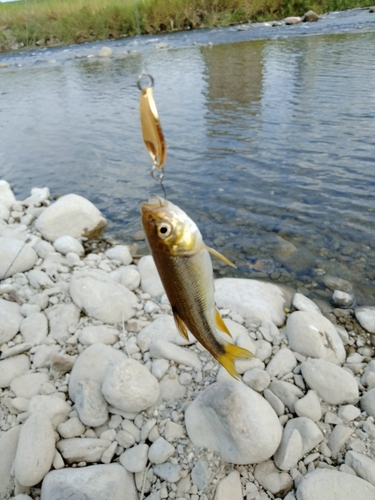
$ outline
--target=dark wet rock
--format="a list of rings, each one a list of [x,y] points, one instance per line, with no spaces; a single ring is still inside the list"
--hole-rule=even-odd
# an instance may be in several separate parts
[[[303,22],[315,22],[319,20],[319,17],[314,11],[310,10],[309,11],[305,13],[302,19]]]
[[[284,21],[286,25],[292,25],[297,24],[302,22],[302,18],[297,16],[291,16],[286,18],[285,17]]]

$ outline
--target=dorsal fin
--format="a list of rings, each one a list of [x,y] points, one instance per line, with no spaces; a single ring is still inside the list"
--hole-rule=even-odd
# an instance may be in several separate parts
[[[206,246],[206,249],[213,255],[228,265],[234,268],[236,268],[238,267],[234,264],[228,259],[223,255],[214,249],[210,247]]]
[[[225,323],[218,310],[216,309],[215,308],[215,313],[216,325],[219,330],[225,333],[231,337],[233,337],[232,336]]]

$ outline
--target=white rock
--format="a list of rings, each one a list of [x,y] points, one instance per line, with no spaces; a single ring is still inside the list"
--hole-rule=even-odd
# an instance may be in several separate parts
[[[51,359],[54,353],[56,353],[60,351],[60,346],[56,345],[52,345],[50,346],[40,346],[36,352],[35,351],[33,362],[33,367],[34,369],[46,367],[48,365],[49,367]]]
[[[284,308],[287,304],[289,298],[286,291],[275,285],[269,283],[248,279],[222,278],[215,280],[215,300],[219,308],[228,308],[232,311],[239,313],[244,318],[251,318],[261,320],[270,320],[277,326],[281,326],[285,320],[285,315]]]
[[[68,403],[64,401],[59,397],[55,395],[36,395],[31,398],[28,411],[29,415],[32,415],[37,413],[41,413],[48,417],[52,423],[55,428],[61,423],[66,421],[68,415],[71,411],[71,407]]]
[[[291,350],[287,348],[281,348],[275,355],[268,364],[266,369],[270,376],[273,377],[281,378],[288,373],[293,371],[293,370],[297,364],[297,360]]]
[[[254,477],[265,489],[269,491],[274,495],[280,497],[285,497],[285,494],[293,488],[293,481],[290,475],[285,472],[281,472],[277,469],[272,460],[268,460],[261,463],[256,466],[254,472]]]
[[[200,393],[188,408],[185,414],[185,423],[189,437],[196,446],[204,447],[219,452],[224,461],[239,464],[257,463],[267,459],[276,451],[281,439],[281,427],[276,414],[268,402],[257,393],[240,382],[228,381],[213,384]]]
[[[352,467],[358,476],[364,479],[370,483],[375,486],[375,461],[369,457],[357,452],[353,451],[348,451],[345,456],[345,462],[348,466]]]
[[[9,387],[12,381],[16,378],[22,375],[28,371],[30,367],[30,361],[28,355],[23,354],[3,360],[0,360],[0,388]]]
[[[369,306],[365,307],[359,307],[355,309],[355,315],[358,321],[362,327],[366,330],[371,333],[375,333],[375,308],[374,306],[372,307]]]
[[[181,347],[166,341],[160,340],[154,340],[150,347],[150,356],[154,358],[160,358],[169,360],[174,361],[178,364],[182,364],[186,366],[190,366],[198,370],[202,369],[202,364],[197,355],[197,354],[188,349],[185,349]]]
[[[306,311],[310,312],[321,313],[320,308],[310,299],[299,293],[295,293],[292,304],[297,310],[302,311]]]
[[[54,247],[48,242],[44,240],[40,240],[34,245],[34,249],[35,249],[39,257],[45,259],[50,253],[54,253],[55,251]]]
[[[66,468],[56,471],[51,471],[45,478],[42,484],[41,500],[69,500],[73,499],[78,500],[94,499],[101,500],[124,500],[126,493],[126,500],[138,500],[138,494],[135,487],[133,475],[127,471],[119,464],[113,463],[104,465],[95,465],[82,468]]]
[[[95,462],[99,461],[103,453],[111,444],[109,440],[90,438],[72,438],[70,439],[62,439],[57,444],[57,448],[62,455],[66,463],[70,464],[76,462],[78,463],[83,461],[88,462]]]
[[[140,259],[138,263],[138,269],[140,273],[141,277],[141,287],[144,293],[149,293],[153,297],[161,296],[164,292],[164,288],[158,273],[154,260],[152,256],[145,256]]]
[[[15,475],[18,482],[24,486],[34,486],[40,482],[51,468],[55,452],[55,439],[53,426],[48,416],[41,413],[33,413],[26,421],[23,425],[21,431],[15,461]]]
[[[317,469],[302,478],[298,485],[297,492],[297,500],[313,500],[317,499],[332,500],[342,499],[343,500],[369,500],[375,497],[375,487],[362,479],[346,473],[328,469]]]
[[[364,394],[361,399],[360,403],[362,410],[366,412],[368,414],[367,415],[375,417],[375,387]]]
[[[320,420],[322,416],[322,411],[319,399],[315,391],[311,390],[307,392],[307,394],[296,402],[294,406],[296,414],[300,417],[307,417],[313,421],[316,422]]]
[[[117,269],[109,274],[112,279],[117,282],[121,284],[130,290],[134,290],[140,286],[141,276],[136,265],[129,265],[127,266],[122,266]]]
[[[79,341],[84,345],[91,345],[96,343],[100,343],[108,345],[112,345],[118,341],[118,330],[112,327],[101,325],[95,326],[91,325],[83,328],[79,336]]]
[[[45,239],[50,241],[54,241],[61,236],[69,235],[76,238],[83,236],[88,238],[97,236],[107,224],[107,221],[97,208],[89,201],[81,196],[74,194],[68,194],[60,198],[53,204],[48,207],[38,218],[35,223],[35,226]]]
[[[130,472],[136,473],[141,472],[145,469],[147,462],[148,458],[148,454],[149,448],[147,444],[141,444],[126,450],[120,457],[120,463]]]
[[[56,449],[52,465],[55,470],[56,468],[56,470],[64,468],[65,464],[61,455]]]
[[[108,258],[116,260],[121,262],[124,266],[128,266],[132,261],[132,255],[131,255],[129,247],[126,245],[117,245],[107,250],[105,253]]]
[[[102,391],[105,398],[110,404],[126,412],[137,413],[148,408],[154,404],[158,398],[160,391],[158,381],[149,371],[146,367],[139,362],[131,358],[126,358],[125,360],[117,364],[110,369],[104,379],[102,386]]]
[[[155,475],[166,481],[170,483],[174,483],[180,480],[181,476],[181,466],[174,464],[170,462],[165,463],[156,465],[153,466],[153,471]]]
[[[148,458],[152,463],[156,464],[160,464],[166,462],[175,452],[175,447],[163,438],[159,437],[150,447],[148,451]]]
[[[17,273],[27,271],[34,266],[38,258],[37,254],[31,246],[18,239],[0,236],[0,279],[12,276]]]
[[[154,359],[152,363],[151,368],[151,372],[159,381],[164,376],[167,371],[169,367],[169,363],[167,360],[163,359]]]
[[[338,453],[339,453],[352,434],[352,429],[343,425],[336,425],[333,430],[329,436],[328,445],[331,452],[333,458],[337,458]]]
[[[269,374],[265,371],[258,368],[254,368],[246,372],[245,372],[242,379],[244,383],[254,390],[258,392],[262,392],[269,386],[271,379]]]
[[[73,402],[75,401],[75,396],[78,380],[87,379],[95,381],[101,386],[106,375],[112,366],[128,358],[126,358],[125,354],[106,345],[98,343],[96,343],[84,350],[77,359],[72,370],[69,381],[69,395]]]
[[[23,200],[22,204],[29,207],[30,206],[35,206],[39,205],[50,198],[50,191],[48,187],[43,187],[45,188],[32,188],[31,191],[31,196]]]
[[[108,418],[108,405],[103,397],[99,383],[94,380],[86,379],[80,379],[77,383],[75,393],[75,401],[76,407],[80,420],[86,425],[92,427],[96,427],[104,424]]]
[[[80,316],[80,310],[76,305],[71,303],[72,304],[57,304],[45,310],[47,316],[49,321],[50,333],[50,337],[51,337],[61,343],[65,342],[71,335],[71,331],[73,331],[77,328]]]
[[[363,385],[369,389],[372,389],[375,385],[375,360],[373,360],[364,368],[364,372],[361,378],[361,381],[362,385]]]
[[[348,294],[348,293],[337,290],[335,290],[332,296],[332,301],[335,306],[340,307],[350,307],[353,303],[354,300],[352,295]]]
[[[174,422],[170,421],[166,423],[164,435],[166,440],[168,441],[172,441],[178,439],[179,439],[183,436],[185,431],[184,430],[183,426]]]
[[[0,201],[0,219],[2,219],[7,222],[10,216],[10,212],[8,208]]]
[[[0,345],[9,341],[13,339],[18,332],[22,321],[23,321],[23,317],[20,311],[20,307],[17,303],[2,299],[0,299]],[[1,271],[0,276],[1,278]]]
[[[59,252],[64,255],[68,254],[69,252],[73,252],[78,255],[82,257],[85,253],[84,248],[80,241],[72,236],[64,235],[56,239],[53,243],[53,245],[57,252]]]
[[[290,409],[290,411],[294,413],[295,409],[294,406],[298,399],[303,397],[303,392],[299,388],[292,384],[284,381],[275,380],[270,383],[269,389]]]
[[[322,358],[334,363],[339,364],[344,362],[346,355],[342,341],[336,329],[332,323],[320,313],[316,313],[303,311],[296,311],[288,317],[286,332],[290,348],[304,355],[316,358]]]
[[[301,436],[302,440],[302,454],[305,455],[307,454],[316,446],[322,441],[324,436],[317,425],[313,421],[306,417],[298,417],[288,421],[285,427],[285,430],[294,429],[298,430]]]
[[[42,288],[48,288],[54,286],[53,282],[50,278],[45,272],[38,269],[31,269],[27,274],[28,279],[32,287],[37,289]]]
[[[235,470],[230,472],[228,476],[221,480],[218,484],[216,489],[215,494],[214,500],[229,500],[227,499],[236,500],[243,500],[242,489],[239,471]]]
[[[256,347],[256,355],[259,360],[264,361],[271,357],[272,351],[272,346],[270,342],[263,340],[258,340],[254,342],[254,343]]]
[[[178,331],[172,316],[164,315],[159,317],[140,331],[137,336],[137,343],[142,352],[148,351],[152,342],[161,340],[173,343],[179,345],[187,345],[193,343],[197,340],[191,335],[189,336],[192,342],[187,342]]]
[[[37,312],[29,315],[23,320],[20,326],[20,330],[25,342],[29,342],[33,344],[40,344],[46,339],[48,332],[48,322],[45,314],[41,312]]]
[[[62,423],[58,425],[57,430],[62,438],[71,438],[75,437],[80,436],[85,432],[85,427],[77,417],[73,417]]]
[[[338,417],[339,417],[348,422],[354,420],[359,417],[361,413],[360,409],[353,405],[344,405],[339,408],[338,413]]]
[[[75,304],[89,316],[109,324],[116,324],[129,319],[135,314],[138,301],[135,294],[120,284],[115,282],[104,273],[96,271],[84,271],[77,274],[73,275],[70,287],[70,293]]]
[[[278,416],[280,416],[284,414],[285,410],[285,406],[283,402],[270,390],[265,388],[264,392],[264,396],[266,400],[267,400],[274,410]]]
[[[186,386],[181,385],[177,377],[167,374],[160,380],[160,399],[163,401],[175,401],[184,398],[186,393]]]
[[[34,396],[39,394],[40,389],[42,385],[48,382],[49,378],[47,374],[43,373],[29,373],[14,379],[11,384],[11,388],[17,397],[21,397],[30,399]]]
[[[16,202],[16,199],[11,188],[9,183],[8,182],[4,180],[0,180],[0,202],[9,209],[13,206],[12,205]]]
[[[98,54],[99,57],[111,57],[113,54],[113,50],[110,48],[105,46],[101,48]]]
[[[329,404],[338,405],[349,403],[355,403],[359,400],[358,386],[353,375],[344,369],[322,359],[309,359],[301,364],[301,368],[302,374],[309,387],[315,390],[322,399]]]
[[[191,477],[193,484],[197,486],[198,490],[204,491],[209,485],[212,479],[212,474],[210,470],[207,462],[203,459],[199,459],[194,466],[191,472]]]
[[[4,499],[10,497],[13,492],[13,479],[11,476],[12,465],[15,458],[16,454],[21,426],[18,425],[11,428],[0,436],[0,448],[1,452],[0,469],[0,498]]]
[[[282,439],[279,447],[274,455],[274,461],[278,468],[284,471],[288,471],[295,466],[303,455],[303,448],[302,437],[299,431],[296,429],[289,428],[284,430]]]

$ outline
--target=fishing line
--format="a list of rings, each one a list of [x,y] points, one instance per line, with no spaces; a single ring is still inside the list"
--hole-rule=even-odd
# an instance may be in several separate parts
[[[8,267],[3,275],[4,276],[0,278],[0,282],[10,276],[7,276],[8,273],[19,256],[23,250],[27,243],[28,243],[31,241],[29,237],[24,241],[24,242],[20,249]]]

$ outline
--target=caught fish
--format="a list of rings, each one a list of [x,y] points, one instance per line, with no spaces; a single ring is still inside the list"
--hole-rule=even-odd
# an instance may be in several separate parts
[[[177,328],[183,337],[188,341],[188,329],[195,337],[226,369],[235,378],[239,378],[234,362],[235,359],[253,357],[251,352],[226,341],[218,332],[219,330],[231,337],[230,333],[215,305],[213,271],[209,252],[229,265],[236,267],[222,255],[204,244],[201,233],[192,219],[182,210],[177,206],[162,198],[154,196],[149,201],[141,203],[142,224],[157,268],[171,305]]]

